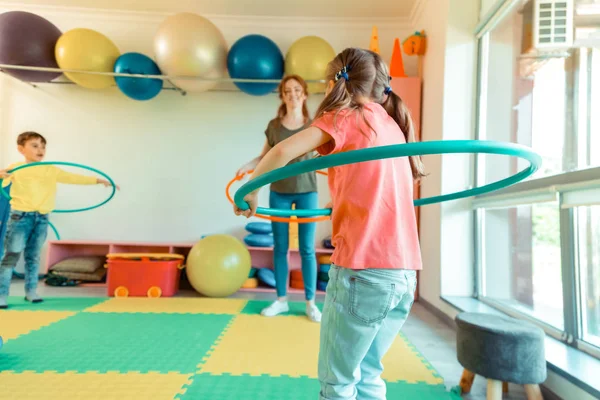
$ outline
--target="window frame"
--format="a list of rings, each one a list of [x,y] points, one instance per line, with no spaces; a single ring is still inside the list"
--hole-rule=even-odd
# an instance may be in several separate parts
[[[565,195],[600,188],[600,166],[596,167],[579,168],[578,151],[579,147],[579,134],[589,139],[591,127],[589,119],[591,115],[591,68],[593,51],[588,48],[570,50],[571,56],[567,59],[565,105],[565,157],[562,164],[567,171],[518,183],[506,189],[473,198],[473,235],[475,291],[475,298],[511,316],[527,320],[541,327],[550,336],[600,359],[600,348],[583,340],[582,324],[580,268],[578,257],[577,228],[577,213],[574,207],[563,208]],[[557,198],[560,216],[560,233],[564,330],[558,329],[526,313],[485,296],[485,208],[505,208],[533,204],[543,201],[549,201],[552,195]],[[477,26],[475,33],[478,51],[477,58],[475,122],[475,140],[485,140],[486,136],[489,53],[491,32],[514,11],[514,8],[527,2],[523,0],[499,0]],[[473,180],[477,186],[485,184],[486,163],[483,155],[475,155]],[[584,73],[588,86],[585,94],[580,92],[580,73]],[[581,133],[579,119],[580,113],[589,118]],[[587,53],[586,66],[582,66],[580,59],[582,50]]]

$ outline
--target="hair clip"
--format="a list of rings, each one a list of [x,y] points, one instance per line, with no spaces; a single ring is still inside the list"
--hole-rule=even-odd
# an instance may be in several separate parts
[[[392,91],[392,88],[390,86],[386,86],[388,87],[385,87],[384,92],[385,95],[389,95]]]
[[[347,72],[350,71],[351,68],[348,66],[344,66],[340,71],[336,73],[335,78],[336,83],[339,79],[343,77],[346,81],[349,81],[349,77]]]

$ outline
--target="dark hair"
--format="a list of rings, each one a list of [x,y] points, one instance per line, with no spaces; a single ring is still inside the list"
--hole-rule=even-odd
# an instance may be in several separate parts
[[[399,96],[389,90],[390,79],[388,67],[381,57],[376,52],[358,48],[347,48],[336,56],[328,65],[325,79],[336,81],[329,94],[325,97],[316,113],[315,120],[326,113],[335,111],[334,121],[340,111],[346,109],[356,110],[364,117],[364,105],[356,99],[361,98],[369,98],[381,105],[400,127],[407,143],[415,141],[414,129],[410,112]],[[413,177],[416,181],[425,176],[423,164],[419,156],[410,156],[410,163]],[[373,128],[365,121],[374,132]]]
[[[308,97],[308,88],[307,84],[304,79],[297,75],[286,75],[281,81],[278,87],[279,98],[282,100],[277,113],[277,117],[281,119],[287,114],[287,108],[285,103],[283,100],[284,91],[286,83],[291,80],[296,80],[302,87],[304,92]],[[310,118],[306,100],[305,100],[302,107],[302,111],[304,119],[305,124]]]
[[[17,139],[17,145],[22,146],[23,146],[30,140],[36,139],[40,139],[43,144],[46,145],[46,139],[40,134],[36,132],[32,131],[27,131],[20,134]]]

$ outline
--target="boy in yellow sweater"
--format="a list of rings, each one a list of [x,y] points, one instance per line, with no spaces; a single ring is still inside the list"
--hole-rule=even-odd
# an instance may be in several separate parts
[[[38,281],[39,263],[41,249],[46,239],[49,220],[48,215],[54,209],[57,183],[88,185],[99,184],[111,186],[110,182],[103,179],[75,174],[64,171],[52,165],[44,165],[23,169],[11,174],[7,171],[26,163],[41,162],[45,156],[46,146],[46,139],[37,132],[24,132],[18,136],[17,141],[18,150],[25,158],[24,162],[11,165],[7,170],[0,170],[0,177],[3,181],[3,188],[11,183],[11,211],[9,216],[4,244],[4,254],[0,263],[0,308],[8,308],[7,300],[12,274],[22,252],[25,258],[25,282],[26,300],[36,303],[43,301],[38,295],[36,291]]]

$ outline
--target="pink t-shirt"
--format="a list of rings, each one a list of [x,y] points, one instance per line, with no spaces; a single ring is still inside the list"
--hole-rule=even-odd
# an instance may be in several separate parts
[[[408,157],[401,157],[364,162],[330,168],[328,181],[333,203],[332,220],[332,243],[335,249],[331,259],[338,266],[353,269],[379,268],[421,270],[422,264],[413,199],[413,180]],[[328,113],[311,123],[335,139],[316,149],[321,155],[325,155],[372,147],[406,143],[405,138],[400,128],[379,103],[369,103],[364,106],[364,116],[375,132],[371,131],[358,112],[343,109],[337,116],[335,130],[333,117],[335,113]]]

